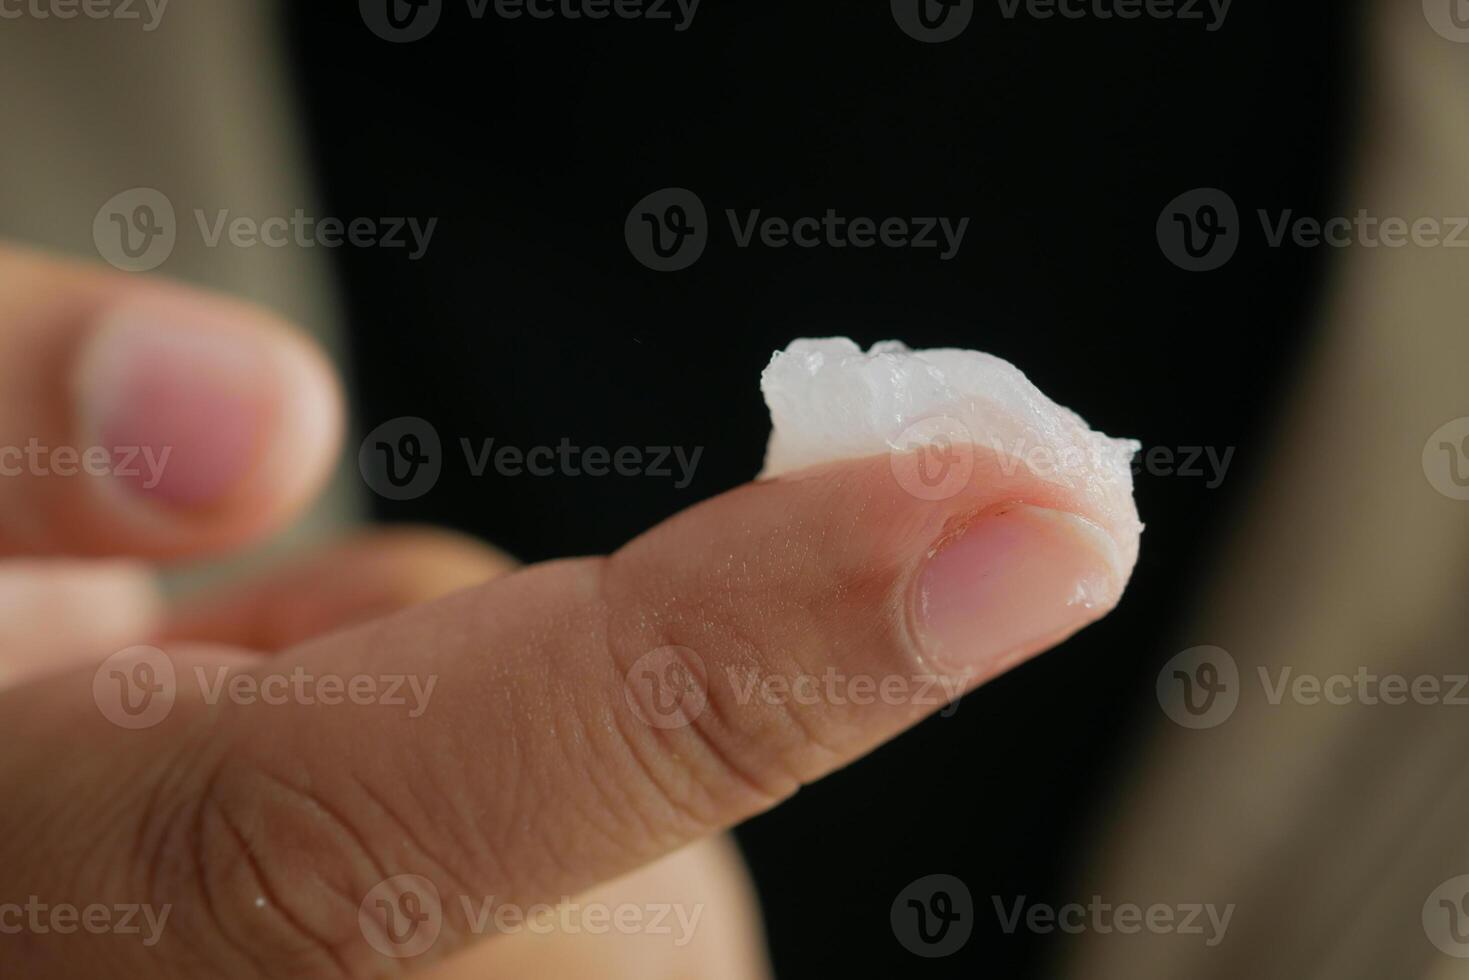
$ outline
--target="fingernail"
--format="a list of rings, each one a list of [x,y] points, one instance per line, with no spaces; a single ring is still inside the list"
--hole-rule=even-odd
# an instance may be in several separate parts
[[[985,513],[936,548],[918,578],[917,630],[926,653],[945,669],[991,675],[1058,641],[1107,612],[1116,602],[1125,583],[1115,542],[1101,527],[1074,514],[1016,503]]]
[[[80,430],[111,455],[110,474],[133,492],[172,508],[206,507],[229,496],[259,462],[280,401],[279,356],[267,340],[247,330],[223,328],[190,317],[188,303],[132,304],[107,313],[82,352],[75,378]]]

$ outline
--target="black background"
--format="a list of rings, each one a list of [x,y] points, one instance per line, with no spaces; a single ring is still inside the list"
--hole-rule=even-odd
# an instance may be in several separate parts
[[[1147,529],[1135,580],[1118,611],[1055,651],[968,697],[952,717],[935,719],[739,831],[764,903],[774,960],[780,975],[1042,975],[1055,938],[1000,931],[988,895],[1068,902],[1067,876],[1136,732],[1156,717],[1151,677],[1180,646],[1179,629],[1269,450],[1270,419],[1306,349],[1327,255],[1264,245],[1255,209],[1329,212],[1353,144],[1356,97],[1366,85],[1355,2],[1237,0],[1217,33],[1198,22],[1004,19],[996,2],[979,2],[968,30],[948,44],[920,44],[898,29],[886,3],[705,0],[687,32],[664,22],[471,19],[462,0],[448,0],[436,31],[414,44],[389,44],[368,31],[352,3],[283,6],[325,201],[331,215],[439,218],[427,256],[412,263],[400,249],[335,252],[350,315],[359,433],[398,415],[429,419],[446,444],[445,472],[432,493],[410,502],[373,501],[380,520],[442,523],[486,537],[527,561],[612,549],[669,514],[754,476],[769,427],[756,382],[772,351],[798,336],[837,335],[989,350],[1020,365],[1043,390],[1105,431],[1165,447],[1238,447],[1224,486],[1210,491],[1199,478],[1140,476],[1136,494]],[[774,215],[969,216],[971,223],[957,259],[941,263],[934,251],[737,248],[722,222],[725,207]],[[502,443],[705,447],[695,481],[684,490],[656,478],[471,477],[457,452],[459,438]],[[669,185],[695,190],[716,224],[708,250],[691,269],[661,275],[636,263],[622,238],[627,211],[644,195]],[[1161,255],[1153,228],[1173,197],[1201,185],[1225,189],[1238,204],[1247,230],[1239,254],[1219,272],[1184,273]],[[908,881],[938,871],[964,878],[980,907],[973,939],[949,959],[919,960],[894,940],[888,907]]]

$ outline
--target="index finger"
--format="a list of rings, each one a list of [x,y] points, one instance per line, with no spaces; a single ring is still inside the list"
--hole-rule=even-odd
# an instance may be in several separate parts
[[[607,558],[550,562],[364,627],[309,643],[246,673],[180,678],[180,688],[280,685],[336,681],[334,708],[314,696],[217,704],[189,744],[190,774],[152,807],[192,833],[180,859],[150,872],[154,888],[177,908],[177,928],[227,950],[247,949],[268,976],[304,976],[325,968],[364,977],[382,965],[395,923],[359,921],[362,902],[376,886],[399,890],[368,916],[388,916],[404,881],[413,882],[415,907],[437,909],[434,941],[403,954],[418,964],[475,938],[476,895],[526,907],[578,892],[741,821],[863,754],[943,704],[1104,615],[1119,599],[1137,551],[1137,518],[1118,498],[1051,482],[983,460],[966,490],[942,502],[916,498],[895,481],[889,459],[875,456],[746,486],[684,512]],[[341,694],[362,679],[382,696],[355,703]],[[180,736],[196,716],[183,711],[160,729]]]

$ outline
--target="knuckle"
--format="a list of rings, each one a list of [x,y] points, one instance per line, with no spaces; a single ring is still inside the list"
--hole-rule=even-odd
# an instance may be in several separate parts
[[[833,651],[823,648],[822,611],[770,603],[756,610],[737,598],[688,606],[653,596],[617,594],[615,585],[604,593],[608,611],[607,639],[611,659],[621,673],[630,711],[619,712],[621,737],[668,809],[706,831],[771,807],[832,768],[851,751],[853,720],[808,699],[769,695],[769,678],[790,678],[807,672],[801,665],[830,660]],[[898,645],[904,638],[877,636],[874,628],[871,643]],[[647,609],[661,609],[656,627],[649,628]],[[705,589],[699,594],[719,596],[719,589]],[[775,690],[789,693],[790,685],[775,684]]]
[[[301,791],[253,761],[233,757],[216,761],[206,775],[200,791],[187,803],[173,807],[151,867],[153,893],[174,906],[180,932],[188,946],[209,963],[211,972],[243,977],[356,977],[370,974],[375,961],[358,925],[359,900],[381,876],[356,836],[331,807],[308,792]]]

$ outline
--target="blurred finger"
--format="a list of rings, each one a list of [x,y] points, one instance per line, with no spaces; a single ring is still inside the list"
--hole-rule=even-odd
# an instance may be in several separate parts
[[[400,529],[367,533],[329,546],[242,584],[233,584],[212,594],[187,600],[170,617],[162,632],[163,639],[196,640],[231,644],[262,651],[274,651],[331,631],[403,609],[491,579],[516,567],[512,558],[466,536],[430,529]]]
[[[151,572],[141,564],[123,561],[88,561],[17,559],[0,562],[0,688],[46,673],[62,670],[88,660],[100,660],[115,650],[143,640],[152,634],[161,619],[163,604]]]
[[[509,934],[467,951],[428,976],[435,980],[519,980],[526,977],[555,977],[570,980],[757,980],[770,976],[756,898],[741,857],[727,836],[694,844],[644,868],[574,898],[538,922],[525,922],[518,909],[498,907],[486,899],[480,912]]]
[[[0,551],[171,558],[209,553],[241,544],[275,529],[302,506],[322,483],[337,449],[342,421],[338,385],[321,352],[284,324],[254,307],[184,287],[0,248]]]

